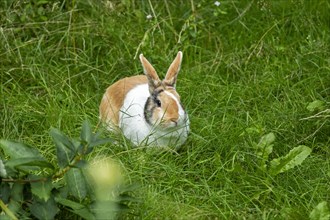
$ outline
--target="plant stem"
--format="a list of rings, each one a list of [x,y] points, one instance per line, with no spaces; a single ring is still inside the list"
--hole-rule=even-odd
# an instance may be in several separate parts
[[[77,157],[76,155],[70,164],[61,170],[60,170],[52,176],[53,181],[54,180],[58,178],[61,178],[65,173],[69,171],[71,167],[72,167],[82,159],[85,154],[83,152],[82,154],[78,154]],[[84,148],[84,152],[85,152],[88,146],[86,145]]]
[[[24,183],[39,182],[45,181],[48,179],[46,178],[41,178],[39,179],[30,180],[20,179],[2,179],[2,182],[11,182],[20,183],[24,184]]]
[[[6,205],[7,204],[3,204],[5,203],[0,199],[0,206],[3,211],[7,214],[10,219],[14,220],[18,220],[18,219],[14,214]]]

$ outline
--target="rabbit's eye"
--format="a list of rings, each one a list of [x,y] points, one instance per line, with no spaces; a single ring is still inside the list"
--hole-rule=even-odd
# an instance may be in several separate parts
[[[161,107],[161,101],[159,99],[155,99],[155,102],[158,107]]]

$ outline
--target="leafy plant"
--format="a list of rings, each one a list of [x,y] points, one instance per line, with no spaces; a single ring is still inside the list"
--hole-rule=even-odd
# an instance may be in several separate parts
[[[56,147],[58,166],[56,167],[44,158],[42,154],[36,149],[32,147],[22,143],[5,140],[0,140],[0,146],[5,154],[0,157],[0,186],[1,190],[0,199],[0,205],[3,219],[18,219],[27,218],[32,216],[38,219],[54,219],[55,215],[60,211],[59,207],[64,207],[71,212],[85,219],[106,218],[114,218],[117,212],[127,207],[122,202],[119,197],[120,181],[115,181],[120,179],[120,169],[116,166],[106,166],[110,169],[103,169],[104,163],[97,163],[91,166],[86,160],[86,156],[91,153],[95,147],[112,141],[109,139],[101,138],[99,133],[94,134],[91,130],[90,124],[86,120],[82,126],[81,134],[79,140],[71,139],[57,129],[52,128],[50,132]],[[96,173],[103,178],[102,184],[99,184],[101,178],[92,174]],[[101,194],[113,196],[99,198]],[[129,201],[130,197],[125,195],[125,201]],[[112,160],[106,164],[115,164]],[[117,175],[112,175],[112,173],[117,173]]]
[[[320,202],[312,211],[309,216],[310,219],[313,220],[329,220],[330,218],[330,212],[326,201],[322,201],[324,202]]]
[[[322,109],[323,111],[325,107],[325,103],[323,101],[319,100],[315,100],[315,101],[309,103],[306,108],[308,110],[311,112],[318,110],[322,111]]]
[[[259,159],[259,166],[261,170],[268,173],[272,176],[275,176],[279,174],[287,171],[301,164],[310,154],[312,150],[308,146],[301,145],[292,149],[287,155],[269,161],[269,156],[273,150],[273,144],[275,140],[275,136],[274,133],[269,133],[263,136],[262,136],[258,144],[254,144],[255,150],[256,148],[256,153]]]

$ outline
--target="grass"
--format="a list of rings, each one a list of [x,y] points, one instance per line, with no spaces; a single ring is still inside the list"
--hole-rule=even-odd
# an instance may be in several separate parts
[[[329,108],[330,86],[330,46],[329,13],[330,5],[328,1],[223,1],[218,8],[212,1],[119,1],[40,1],[25,2],[6,0],[1,2],[0,55],[1,102],[0,111],[0,137],[6,139],[19,140],[39,148],[49,160],[55,161],[55,149],[49,135],[49,129],[55,126],[71,136],[78,136],[82,121],[87,118],[96,126],[98,122],[98,106],[104,91],[110,84],[123,77],[140,74],[143,70],[136,56],[143,52],[162,76],[178,50],[183,50],[184,57],[177,89],[189,114],[191,122],[191,133],[185,145],[176,153],[134,149],[123,137],[114,137],[119,143],[100,147],[93,155],[111,157],[121,162],[125,172],[126,182],[140,185],[134,194],[141,202],[131,205],[132,209],[128,218],[159,219],[203,219],[207,218],[234,219],[306,219],[315,206],[322,201],[330,202],[330,135],[329,112],[325,112],[321,117],[311,117]],[[314,151],[300,166],[274,177],[260,170],[253,144],[270,131],[277,135],[271,159],[282,156],[298,145],[307,145]],[[307,106],[317,99],[320,103],[313,112],[308,110]],[[148,14],[152,15],[151,19],[146,18]]]

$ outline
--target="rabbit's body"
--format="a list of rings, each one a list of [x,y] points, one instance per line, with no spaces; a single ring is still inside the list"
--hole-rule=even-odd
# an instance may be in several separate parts
[[[120,80],[108,87],[102,99],[100,106],[100,117],[103,122],[107,125],[108,130],[115,130],[119,125],[119,118],[120,112],[125,100],[127,93],[135,87],[139,85],[147,84],[148,82],[147,77],[143,75],[139,75],[137,76],[127,77]]]
[[[145,71],[146,76],[142,75],[134,76],[119,80],[108,88],[102,99],[100,107],[100,118],[106,123],[109,130],[113,130],[119,127],[123,134],[136,145],[159,146],[167,146],[176,147],[180,146],[186,141],[189,131],[189,119],[180,102],[180,98],[175,89],[176,76],[180,66],[182,55],[180,51],[178,56],[171,66],[168,72],[166,80],[160,81],[156,73],[149,62],[141,55],[140,58]]]

